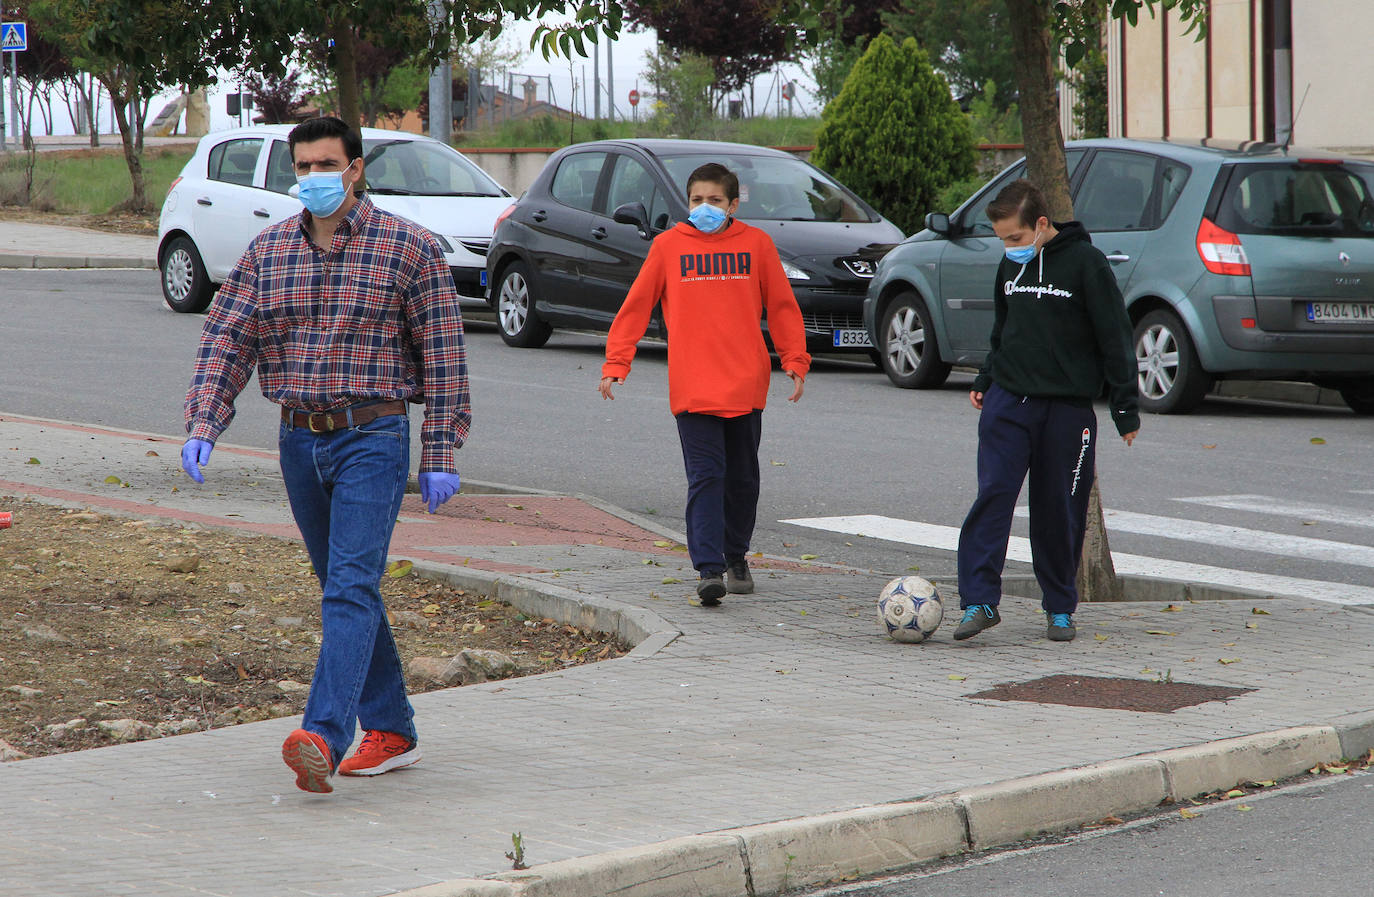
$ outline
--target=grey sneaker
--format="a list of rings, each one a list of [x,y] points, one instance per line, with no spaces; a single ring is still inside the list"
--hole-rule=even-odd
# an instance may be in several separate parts
[[[720,600],[727,592],[722,573],[716,572],[714,573],[702,573],[696,589],[702,607],[715,607],[720,605]]]
[[[977,605],[966,608],[963,618],[956,628],[953,637],[957,640],[967,639],[1001,622],[1000,614],[997,607],[992,605]]]
[[[1076,633],[1076,628],[1073,622],[1071,614],[1058,613],[1048,615],[1047,637],[1053,641],[1067,642],[1074,640]]]
[[[728,563],[725,576],[727,591],[732,594],[746,594],[754,592],[754,583],[747,560],[742,558]]]

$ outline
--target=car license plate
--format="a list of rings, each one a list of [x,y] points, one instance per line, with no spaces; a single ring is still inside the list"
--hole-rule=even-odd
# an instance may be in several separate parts
[[[833,346],[838,347],[871,347],[872,343],[866,329],[837,329],[832,332]]]
[[[1306,313],[1309,322],[1326,323],[1344,323],[1367,324],[1374,323],[1374,303],[1326,302],[1308,302]]]
[[[482,269],[479,273],[479,286],[486,287],[488,283],[488,278],[486,269]]]

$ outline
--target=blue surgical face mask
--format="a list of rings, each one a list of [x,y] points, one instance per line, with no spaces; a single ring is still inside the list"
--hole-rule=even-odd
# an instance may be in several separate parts
[[[298,197],[309,212],[316,217],[328,217],[338,210],[346,199],[347,191],[343,178],[346,169],[335,172],[314,172],[298,177]]]
[[[713,233],[719,230],[727,220],[727,212],[709,203],[702,203],[690,211],[689,220],[697,229],[705,233]]]
[[[1037,252],[1037,246],[1040,236],[1039,232],[1037,231],[1032,243],[1026,246],[1020,247],[1010,247],[1005,249],[1005,254],[1008,259],[1017,264],[1025,264],[1034,258]]]

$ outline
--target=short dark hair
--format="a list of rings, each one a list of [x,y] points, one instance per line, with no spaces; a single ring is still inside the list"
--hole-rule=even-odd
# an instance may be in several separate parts
[[[328,138],[340,138],[350,165],[353,160],[363,158],[363,147],[361,137],[357,129],[351,128],[339,118],[330,116],[322,116],[304,121],[292,129],[288,139],[293,161],[295,161],[294,150],[298,143],[309,143]]]
[[[1020,222],[1025,226],[1034,227],[1041,217],[1049,219],[1049,207],[1043,192],[1031,181],[1024,179],[1018,179],[1001,190],[993,201],[988,204],[986,211],[989,220],[996,222],[1019,216]]]
[[[727,200],[733,201],[739,198],[740,193],[739,180],[736,174],[726,167],[718,163],[706,163],[695,169],[689,176],[686,187],[689,200],[693,184],[700,182],[710,182],[719,184],[724,187]]]

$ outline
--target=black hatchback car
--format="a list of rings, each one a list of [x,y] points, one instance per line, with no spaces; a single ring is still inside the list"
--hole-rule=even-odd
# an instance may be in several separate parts
[[[646,139],[597,141],[569,146],[554,154],[526,193],[499,218],[487,257],[488,300],[496,311],[502,339],[513,347],[540,347],[555,328],[608,330],[656,235],[687,219],[686,178],[706,161],[724,164],[740,177],[740,204],[737,217],[765,230],[776,244],[801,310],[811,351],[871,350],[862,315],[862,303],[879,258],[905,235],[835,179],[788,152],[756,146],[720,142]],[[666,336],[659,318],[658,335]]]

